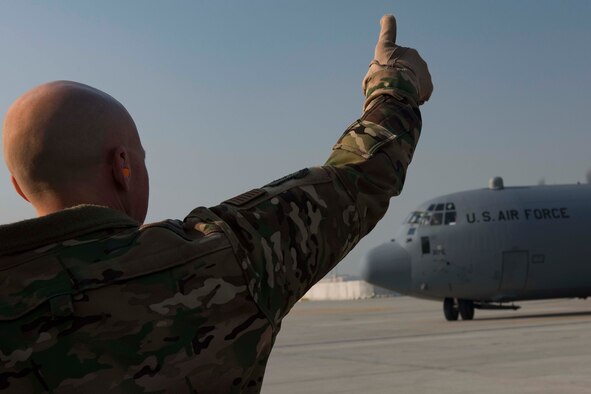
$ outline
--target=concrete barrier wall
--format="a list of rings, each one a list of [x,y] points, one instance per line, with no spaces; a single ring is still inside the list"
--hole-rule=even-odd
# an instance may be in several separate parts
[[[364,281],[358,280],[353,281],[330,282],[321,281],[314,286],[304,295],[303,299],[312,300],[347,300],[373,298],[376,294],[374,286]]]

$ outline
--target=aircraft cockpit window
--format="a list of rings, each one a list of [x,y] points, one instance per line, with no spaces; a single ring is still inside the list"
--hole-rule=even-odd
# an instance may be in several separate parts
[[[412,212],[409,217],[407,221],[407,223],[411,224],[415,224],[419,223],[421,217],[423,213],[418,211],[416,212]]]
[[[446,211],[445,216],[445,225],[455,225],[456,223],[456,212],[454,211]]]
[[[414,235],[414,234],[416,230],[416,228],[414,227],[412,227],[408,229],[407,235]]]
[[[440,203],[430,204],[425,212],[416,211],[412,213],[407,222],[411,224],[428,225],[434,226],[439,225],[456,225],[457,215],[454,202],[446,202],[444,203]]]
[[[441,225],[443,221],[443,213],[439,212],[433,214],[430,221],[430,225]]]
[[[420,224],[423,225],[429,225],[430,223],[431,213],[425,211],[421,217]]]

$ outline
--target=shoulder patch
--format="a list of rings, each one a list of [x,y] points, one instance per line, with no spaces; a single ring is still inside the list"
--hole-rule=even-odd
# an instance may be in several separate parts
[[[285,182],[292,179],[298,179],[302,178],[306,176],[310,173],[310,169],[309,168],[305,168],[285,176],[273,181],[270,183],[264,186],[265,187],[271,186],[271,187],[280,185]]]
[[[267,193],[262,189],[253,189],[249,191],[227,200],[222,202],[225,204],[228,204],[236,206],[240,206],[244,205],[253,200]]]

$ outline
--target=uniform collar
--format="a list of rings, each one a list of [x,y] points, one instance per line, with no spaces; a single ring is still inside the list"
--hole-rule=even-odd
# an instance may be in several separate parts
[[[139,227],[138,223],[123,213],[106,207],[91,205],[80,205],[40,217],[0,226],[0,256],[12,254],[29,250],[58,241],[74,238],[86,234],[110,228],[120,228]]]

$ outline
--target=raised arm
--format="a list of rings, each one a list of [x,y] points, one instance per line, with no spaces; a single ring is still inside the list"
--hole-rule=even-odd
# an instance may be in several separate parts
[[[212,207],[211,211],[221,219],[227,234],[233,242],[236,254],[244,270],[251,294],[272,323],[277,324],[310,287],[330,271],[385,214],[391,197],[400,193],[421,129],[421,119],[418,106],[428,99],[432,89],[429,72],[416,50],[395,46],[396,27],[394,16],[384,16],[381,22],[382,27],[376,50],[376,54],[363,83],[366,100],[362,117],[349,126],[334,147],[332,153],[324,166],[305,169]]]

